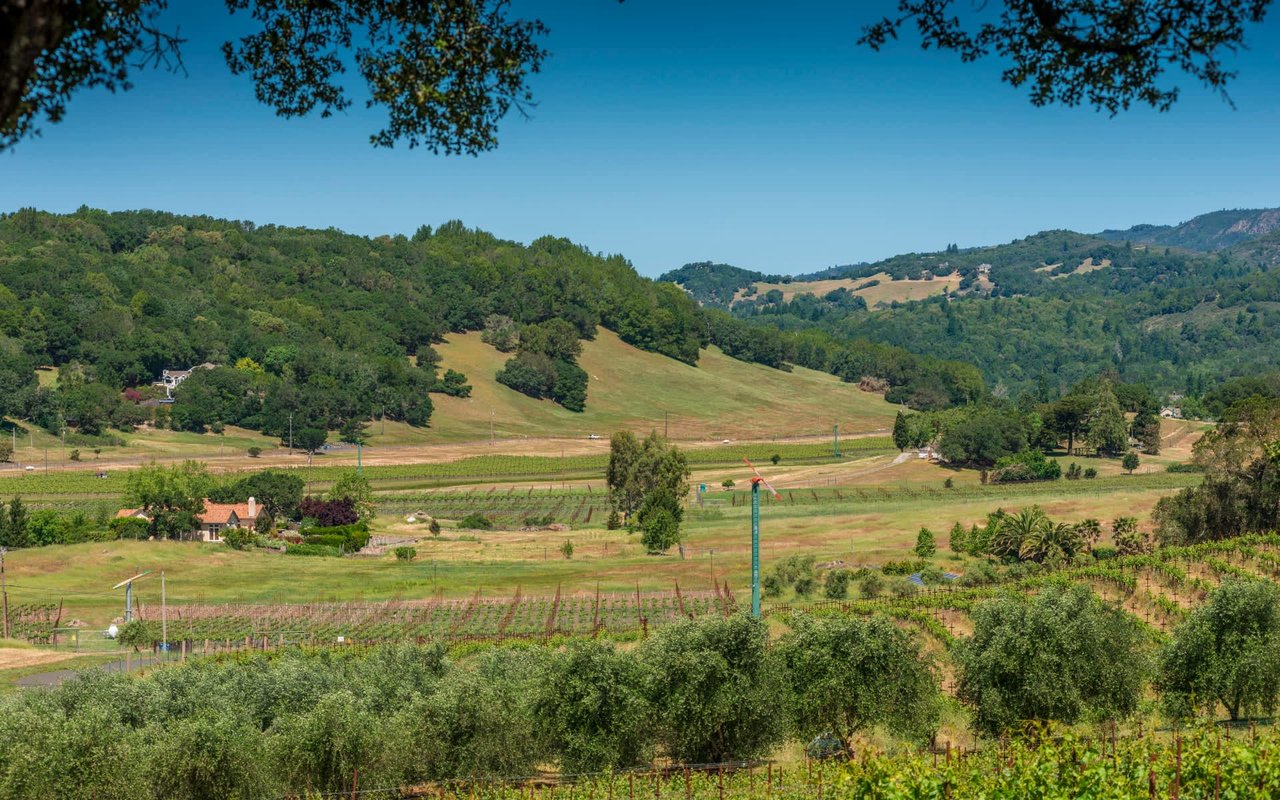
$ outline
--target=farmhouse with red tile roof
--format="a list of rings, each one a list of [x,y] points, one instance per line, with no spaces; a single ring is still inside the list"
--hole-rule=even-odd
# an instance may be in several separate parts
[[[261,509],[254,497],[249,497],[246,503],[226,504],[213,502],[205,498],[203,511],[197,515],[200,525],[199,529],[190,533],[186,538],[212,542],[222,541],[222,532],[228,528],[253,528]],[[144,519],[150,519],[144,509],[122,509],[115,515],[119,518],[134,517]]]

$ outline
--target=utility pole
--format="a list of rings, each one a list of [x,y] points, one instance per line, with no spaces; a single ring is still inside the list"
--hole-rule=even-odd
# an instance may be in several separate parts
[[[288,435],[289,441],[289,449],[292,453],[293,447],[293,414],[291,411],[289,414],[289,431]]]
[[[714,548],[709,550],[711,569],[711,576],[712,588],[714,589],[717,587],[714,568]]]
[[[664,410],[664,439],[669,438],[669,433],[668,412]]]
[[[835,458],[840,458],[841,456],[839,445],[839,425],[837,421],[834,425],[833,436],[833,449]]]
[[[3,631],[3,635],[5,639],[10,638],[10,630],[7,595],[7,586],[5,578],[5,556],[7,552],[7,547],[0,546],[0,597],[2,597]]]
[[[761,616],[760,595],[759,514],[759,479],[753,479],[751,485],[751,552],[752,556],[751,571],[751,612],[753,617],[757,618]]]
[[[169,650],[169,646],[167,634],[167,601],[165,577],[165,573],[162,569],[161,576],[162,598],[162,639],[164,643],[164,650],[167,656]]]

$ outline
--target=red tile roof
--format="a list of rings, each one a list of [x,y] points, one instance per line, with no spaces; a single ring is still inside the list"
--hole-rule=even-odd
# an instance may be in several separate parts
[[[229,524],[233,513],[238,521],[245,524],[251,524],[257,515],[250,516],[248,503],[232,504],[221,504],[205,500],[204,511],[198,517],[202,524]]]

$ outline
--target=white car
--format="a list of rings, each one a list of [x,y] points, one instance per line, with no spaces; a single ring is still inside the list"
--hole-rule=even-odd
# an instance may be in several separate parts
[[[599,440],[603,437],[597,434],[591,434],[587,436],[588,441],[589,440]]]

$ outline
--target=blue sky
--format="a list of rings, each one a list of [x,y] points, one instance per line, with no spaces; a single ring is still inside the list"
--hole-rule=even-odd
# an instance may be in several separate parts
[[[332,119],[282,120],[254,101],[249,81],[229,76],[217,48],[239,25],[216,0],[182,0],[167,17],[187,38],[188,77],[142,72],[130,93],[84,92],[74,98],[66,121],[0,155],[0,209],[151,208],[372,234],[406,232],[454,218],[521,242],[546,234],[564,235],[597,251],[624,254],[649,276],[697,259],[722,261],[770,272],[803,272],[905,252],[1001,242],[1055,226],[1090,231],[1142,222],[1177,222],[1207,210],[1280,205],[1280,14],[1251,31],[1251,49],[1232,60],[1241,73],[1231,90],[1237,109],[1180,76],[1184,99],[1166,115],[1140,109],[1114,119],[1089,109],[1033,108],[1023,93],[1000,82],[996,62],[971,64],[903,42],[878,55],[854,46],[861,26],[890,9],[890,2],[758,4],[677,0],[517,0],[517,10],[548,23],[551,58],[533,84],[539,103],[530,119],[507,119],[498,151],[476,157],[439,157],[422,150],[373,150],[366,137],[382,125],[377,111],[358,109]]]

